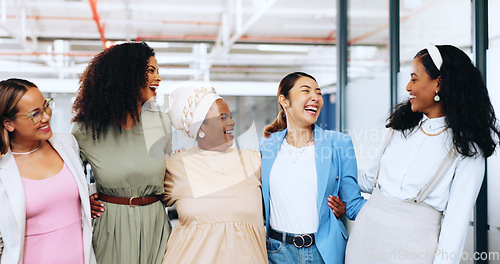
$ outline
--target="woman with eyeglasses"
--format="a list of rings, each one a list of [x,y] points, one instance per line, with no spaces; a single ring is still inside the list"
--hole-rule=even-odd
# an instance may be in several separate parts
[[[88,187],[82,171],[78,145],[74,137],[69,134],[53,133],[50,126],[53,99],[46,100],[35,84],[21,79],[8,79],[0,82],[0,118],[2,122],[0,130],[0,263],[94,263],[95,261],[91,244],[92,233]]]

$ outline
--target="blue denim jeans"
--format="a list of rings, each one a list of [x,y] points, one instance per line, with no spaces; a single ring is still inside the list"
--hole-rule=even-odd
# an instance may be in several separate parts
[[[315,244],[309,247],[297,248],[294,244],[287,244],[283,241],[279,241],[272,238],[268,238],[266,244],[268,256],[269,264],[325,264]]]

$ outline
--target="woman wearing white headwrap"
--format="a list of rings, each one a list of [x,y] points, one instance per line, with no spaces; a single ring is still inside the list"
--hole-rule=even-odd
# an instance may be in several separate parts
[[[166,202],[168,206],[175,204],[179,215],[179,220],[168,241],[163,263],[267,263],[265,240],[266,235],[263,220],[260,175],[260,152],[230,148],[233,143],[233,132],[235,124],[227,103],[215,93],[213,88],[197,88],[177,88],[170,96],[170,109],[168,113],[175,128],[184,132],[190,137],[196,140],[197,146],[169,157],[166,162],[167,170],[165,181]]]

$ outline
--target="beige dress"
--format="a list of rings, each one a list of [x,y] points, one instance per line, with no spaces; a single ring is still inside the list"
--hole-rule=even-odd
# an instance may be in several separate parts
[[[267,263],[265,227],[263,221],[262,199],[260,177],[260,154],[256,151],[229,149],[225,152],[207,151],[195,147],[174,155],[167,159],[167,175],[165,179],[165,186],[167,205],[176,204],[179,217],[179,221],[172,232],[167,244],[167,250],[162,263],[215,263],[219,264],[228,263]]]

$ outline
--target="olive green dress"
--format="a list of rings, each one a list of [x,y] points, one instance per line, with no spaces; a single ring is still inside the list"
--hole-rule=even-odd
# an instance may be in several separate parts
[[[97,191],[109,195],[123,197],[164,195],[163,183],[166,169],[164,155],[171,152],[171,125],[167,115],[151,111],[146,111],[141,114],[140,120],[129,131],[122,129],[121,133],[117,127],[108,127],[97,140],[93,141],[91,129],[86,130],[83,124],[76,123],[72,130],[79,144],[82,160],[90,164],[95,177]],[[161,263],[166,247],[166,243],[171,230],[171,225],[161,200],[149,205],[132,207],[105,202],[105,211],[93,223],[93,246],[98,264],[148,264]]]

